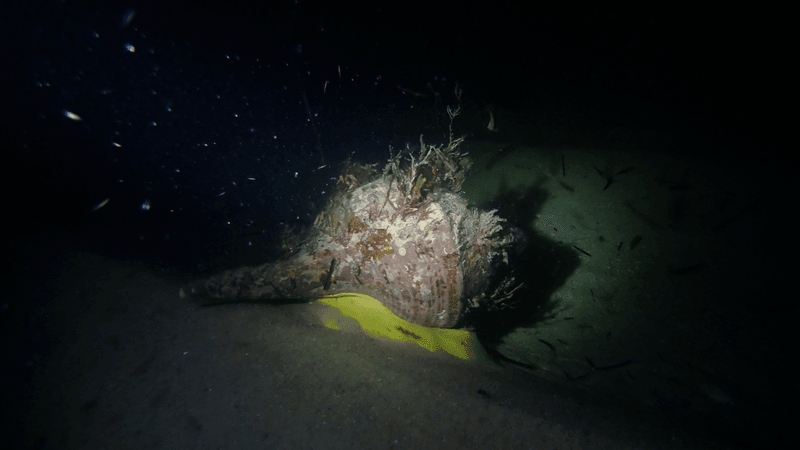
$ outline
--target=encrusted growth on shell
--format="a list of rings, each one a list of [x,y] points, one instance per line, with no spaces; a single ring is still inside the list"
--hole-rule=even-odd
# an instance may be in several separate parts
[[[491,303],[511,296],[513,279],[509,276],[494,284],[491,280],[498,259],[507,264],[506,248],[514,237],[500,237],[504,220],[496,216],[496,211],[482,212],[469,208],[459,192],[470,165],[466,155],[458,150],[463,138],[453,139],[452,132],[447,146],[427,145],[420,137],[420,148],[417,154],[393,152],[381,175],[371,166],[348,164],[338,180],[338,191],[315,220],[313,230],[300,251],[281,261],[256,267],[228,271],[190,290],[216,298],[237,296],[241,298],[310,297],[346,292],[358,292],[373,296],[400,317],[417,324],[439,327],[453,327],[458,324],[467,306]],[[453,119],[459,111],[449,110]]]

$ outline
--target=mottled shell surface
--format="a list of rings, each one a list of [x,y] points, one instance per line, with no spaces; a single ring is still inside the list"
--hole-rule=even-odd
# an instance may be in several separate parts
[[[415,205],[413,195],[406,195],[389,179],[382,178],[355,189],[347,194],[347,200],[332,204],[323,214],[318,224],[321,232],[312,244],[314,260],[322,262],[320,268],[329,264],[333,269],[329,292],[361,292],[375,297],[398,316],[410,322],[432,327],[453,327],[465,309],[462,300],[463,273],[459,263],[457,228],[461,218],[459,208],[446,209],[442,204],[449,205],[460,201],[454,194],[442,193],[449,197],[445,203],[429,199]]]

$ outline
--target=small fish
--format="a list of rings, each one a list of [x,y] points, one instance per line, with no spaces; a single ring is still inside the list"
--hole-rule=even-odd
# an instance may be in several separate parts
[[[330,287],[332,281],[332,277],[335,269],[339,261],[335,257],[331,261],[330,267],[327,273],[322,274],[320,277],[323,284],[323,290],[328,290]]]
[[[667,227],[657,222],[633,206],[630,202],[626,202],[625,204],[627,208],[633,212],[637,217],[644,221],[651,226],[657,229],[663,230],[667,229]]]
[[[490,119],[487,128],[490,131],[497,132],[498,128],[496,127],[495,122],[492,111],[491,110],[489,111]]]
[[[410,95],[414,97],[421,98],[426,98],[428,95],[424,93],[416,92],[398,85],[397,87],[402,93]]]
[[[556,348],[550,343],[542,339],[538,339],[539,341],[547,346],[553,351],[555,352],[556,350]]]
[[[501,159],[507,156],[519,147],[513,144],[505,147],[500,150],[497,154],[492,157],[485,167],[486,169],[490,169],[494,165]]]
[[[589,376],[592,372],[593,371],[590,371],[582,375],[581,375],[574,377],[570,376],[569,373],[562,369],[562,371],[565,375],[568,380],[571,381],[575,381],[583,379]]]
[[[574,192],[575,190],[575,189],[565,183],[558,181],[558,184],[563,188],[570,192]]]
[[[109,201],[111,199],[107,198],[106,198],[92,209],[92,211],[95,211],[101,208],[106,205]]]
[[[624,367],[628,365],[633,363],[634,361],[633,359],[629,359],[619,363],[607,366],[603,366],[599,367],[595,365],[591,359],[587,357],[585,357],[591,368],[596,371],[606,371]]]
[[[606,179],[606,183],[602,190],[606,190],[612,184],[613,180],[613,176],[609,176],[605,175],[602,171],[595,166],[592,166],[595,171],[601,176]]]
[[[129,10],[124,13],[122,23],[122,27],[124,28],[128,26],[136,16],[136,11],[134,10]]]
[[[606,179],[606,183],[603,189],[603,191],[609,188],[612,183],[615,176],[628,173],[634,170],[636,166],[631,166],[626,168],[621,171],[609,176],[599,170],[596,166],[592,166],[597,173]]]
[[[418,340],[422,338],[410,331],[406,330],[403,328],[398,326],[398,327],[395,328],[405,335],[412,337]]]
[[[735,405],[735,402],[731,396],[724,390],[720,387],[716,385],[710,384],[702,384],[701,388],[708,396],[714,400],[719,403],[730,405]]]
[[[635,168],[635,166],[631,166],[627,168],[622,170],[622,171],[616,173],[614,176],[628,173],[634,170]]]
[[[72,120],[77,121],[82,121],[83,119],[78,115],[72,112],[65,110],[64,109],[63,114],[64,116]]]
[[[573,246],[574,248],[587,256],[591,257],[591,254],[574,245]]]

